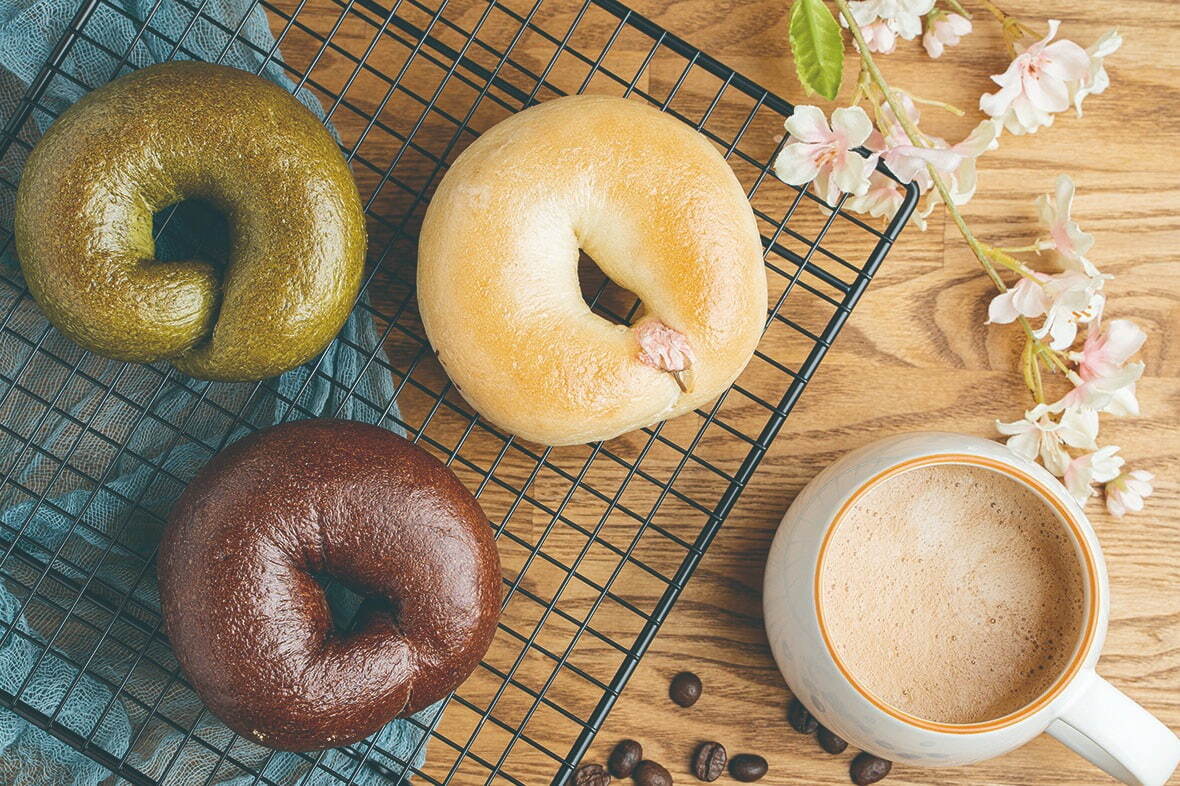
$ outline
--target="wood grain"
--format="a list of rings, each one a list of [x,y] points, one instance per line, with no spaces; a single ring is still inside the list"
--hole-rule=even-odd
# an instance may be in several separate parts
[[[839,455],[878,438],[915,429],[942,429],[992,436],[994,418],[1014,419],[1029,402],[1015,368],[1019,346],[1015,329],[983,324],[991,289],[957,234],[939,211],[926,232],[907,229],[732,513],[602,730],[587,760],[603,761],[618,738],[635,737],[684,784],[693,747],[704,739],[720,739],[732,753],[758,751],[771,761],[766,783],[844,784],[851,752],[833,758],[791,731],[784,720],[788,692],[768,653],[759,598],[765,552],[782,513],[805,483]],[[979,193],[965,212],[980,236],[1001,245],[1022,245],[1038,235],[1032,199],[1050,189],[1058,172],[1070,172],[1079,186],[1074,215],[1098,241],[1092,258],[1117,277],[1110,284],[1110,315],[1133,317],[1148,330],[1147,373],[1139,388],[1145,416],[1104,424],[1105,433],[1134,465],[1157,473],[1157,490],[1146,513],[1116,521],[1095,502],[1089,509],[1105,549],[1112,585],[1111,624],[1101,668],[1109,679],[1175,729],[1180,724],[1180,354],[1169,342],[1180,327],[1180,216],[1180,114],[1180,21],[1170,0],[1085,2],[1008,2],[1009,9],[1039,29],[1047,17],[1063,19],[1063,34],[1086,45],[1116,24],[1127,42],[1108,62],[1112,88],[1088,100],[1082,121],[1069,114],[1033,137],[1003,137],[1001,148],[981,161]],[[493,482],[480,497],[494,522],[503,514],[520,542],[500,539],[509,580],[528,562],[529,545],[543,547],[520,587],[542,599],[556,598],[569,619],[553,615],[538,629],[544,609],[528,599],[510,604],[507,619],[556,653],[572,645],[571,662],[595,674],[609,674],[622,657],[604,641],[575,631],[598,594],[553,563],[579,559],[579,577],[605,583],[619,558],[601,543],[626,543],[635,523],[612,519],[593,542],[577,529],[598,522],[606,503],[570,489],[569,479],[512,450],[497,467],[497,475],[530,488],[526,502]],[[514,669],[519,682],[502,695],[495,679],[477,675],[461,693],[471,706],[452,707],[439,731],[462,745],[480,728],[471,749],[527,783],[547,783],[554,764],[540,749],[565,753],[573,726],[552,707],[541,704],[519,742],[510,731],[537,702],[518,687],[545,688],[561,707],[582,707],[599,693],[548,663],[519,663],[543,657],[513,638],[500,637],[488,659],[499,668]],[[786,52],[787,0],[632,0],[638,11],[788,99],[804,100]],[[954,141],[977,123],[976,100],[1007,62],[995,23],[978,14],[977,32],[938,61],[929,61],[917,42],[904,43],[881,64],[895,84],[968,110],[962,119],[929,108],[924,126]],[[1069,784],[1109,782],[1101,773],[1045,737],[1005,757],[968,768],[935,771],[896,767],[888,782],[899,784]],[[427,770],[439,778],[453,767],[454,783],[483,783],[489,770],[435,741]],[[618,489],[625,469],[573,447],[552,456],[562,467],[584,466],[598,488]],[[634,607],[649,610],[665,585],[629,563],[614,587]],[[642,618],[612,599],[593,616],[593,627],[606,638],[629,641]],[[679,709],[666,698],[669,679],[684,668],[702,675],[705,696],[692,709]],[[640,550],[648,564],[670,571],[685,553],[673,538],[643,539]],[[476,431],[461,453],[483,467],[502,444]],[[328,31],[339,14],[337,5],[309,4],[299,19],[314,29]],[[298,66],[316,54],[317,41],[293,33],[284,43],[284,56]],[[553,50],[541,40],[524,40],[516,50],[519,61],[543,69]],[[430,400],[408,387],[399,400],[408,421],[427,422]],[[708,433],[706,446],[719,463],[739,461],[744,451],[720,434]],[[378,107],[384,87],[366,76],[349,90],[350,101]],[[656,477],[679,463],[677,451],[658,445],[642,465]],[[727,421],[757,431],[766,417],[756,406],[734,404]],[[610,56],[638,67],[648,44],[623,36]],[[677,486],[703,495],[714,489],[706,471],[690,466]],[[342,85],[352,67],[329,51],[316,69]],[[446,14],[471,26],[478,22],[484,3],[456,1]],[[664,90],[677,75],[653,63],[637,86]],[[372,30],[343,27],[335,39],[360,53],[372,37]],[[655,485],[629,487],[621,503],[638,511],[654,499]],[[461,421],[441,412],[424,429],[444,443]],[[394,237],[394,268],[412,276],[412,246]],[[768,337],[767,352],[788,357],[800,351],[786,334]],[[375,140],[363,150],[374,162],[387,161],[396,145]],[[415,346],[394,332],[388,346],[397,366]],[[406,208],[406,199],[383,189],[379,208],[389,215]],[[608,449],[632,458],[643,442],[633,437],[613,441]],[[684,419],[667,427],[673,442],[691,437],[696,425]],[[701,521],[687,505],[678,531],[690,540]],[[405,294],[391,278],[385,296],[394,307]],[[475,486],[484,479],[476,468],[457,468]],[[363,194],[377,175],[360,173]],[[481,709],[490,707],[493,721],[481,721]],[[552,78],[564,79],[560,61]]]
[[[636,736],[680,778],[686,778],[691,745],[711,736],[733,751],[760,751],[771,763],[769,783],[846,784],[849,753],[833,758],[785,724],[785,688],[767,650],[760,614],[760,585],[764,554],[782,511],[807,480],[838,455],[882,436],[918,429],[945,429],[994,437],[993,418],[1015,418],[1028,402],[1015,367],[1019,345],[1014,329],[984,325],[990,287],[953,227],[937,212],[925,233],[907,229],[707,556],[599,736],[593,757],[602,759],[620,736]],[[1050,189],[1058,172],[1070,172],[1079,187],[1074,216],[1096,239],[1094,259],[1117,278],[1110,283],[1110,314],[1135,318],[1149,333],[1146,377],[1139,387],[1144,417],[1104,422],[1105,437],[1121,446],[1130,463],[1157,473],[1157,491],[1144,515],[1111,518],[1096,500],[1088,509],[1105,550],[1111,581],[1111,624],[1100,668],[1109,679],[1175,729],[1180,726],[1180,536],[1177,475],[1180,468],[1180,361],[1169,345],[1179,326],[1180,169],[1175,160],[1180,124],[1176,103],[1180,58],[1174,46],[1180,27],[1166,2],[1055,2],[1005,3],[1007,10],[1040,27],[1046,18],[1061,18],[1063,34],[1086,46],[1115,24],[1127,42],[1107,63],[1113,87],[1088,100],[1083,120],[1066,114],[1035,136],[1003,138],[1001,147],[980,161],[980,192],[964,212],[982,238],[1018,246],[1039,234],[1032,199]],[[635,2],[637,9],[785,97],[798,101],[803,97],[784,51],[786,2]],[[925,126],[953,141],[977,123],[977,96],[994,88],[986,77],[1003,70],[1006,58],[996,24],[977,14],[975,34],[937,61],[930,61],[917,42],[904,43],[880,64],[894,85],[968,109],[965,119],[926,108]],[[1076,784],[1114,781],[1048,738],[1041,738],[1006,756],[967,768],[936,770],[896,767],[887,782],[901,784]],[[705,683],[705,695],[695,707],[683,711],[666,700],[667,680],[682,667],[698,671]]]

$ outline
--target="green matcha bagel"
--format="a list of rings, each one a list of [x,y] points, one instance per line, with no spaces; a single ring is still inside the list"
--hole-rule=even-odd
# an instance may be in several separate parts
[[[54,325],[81,346],[114,359],[143,362],[167,359],[180,371],[199,378],[233,381],[256,380],[279,374],[309,360],[328,344],[345,322],[359,287],[364,265],[365,229],[358,191],[336,143],[314,115],[283,89],[255,75],[229,67],[186,61],[152,66],[130,73],[88,94],[60,116],[28,156],[18,190],[15,220],[16,250],[31,293]],[[205,200],[224,213],[230,228],[229,256],[223,271],[202,260],[158,262],[152,232],[153,213],[187,199]]]

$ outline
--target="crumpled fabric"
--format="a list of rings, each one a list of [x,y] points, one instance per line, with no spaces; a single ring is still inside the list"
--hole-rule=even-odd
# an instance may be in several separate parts
[[[331,784],[352,777],[363,786],[386,784],[401,774],[408,759],[420,768],[424,759],[423,737],[439,713],[439,705],[419,713],[418,724],[395,720],[372,738],[371,766],[356,768],[369,743],[313,756],[322,766],[314,771],[307,757],[265,749],[239,739],[207,711],[185,684],[162,634],[153,555],[170,506],[192,476],[216,451],[255,428],[290,419],[323,415],[363,420],[396,429],[395,393],[389,373],[372,355],[382,352],[369,311],[357,308],[323,357],[260,385],[205,382],[185,377],[165,364],[129,365],[85,353],[48,324],[23,286],[12,240],[13,207],[20,168],[30,146],[58,114],[88,91],[128,70],[179,57],[219,62],[251,70],[293,91],[261,6],[237,0],[170,1],[118,0],[98,4],[82,29],[93,42],[78,39],[71,48],[43,95],[0,161],[0,505],[0,688],[161,782],[180,786],[208,782],[244,786],[258,781],[242,764],[274,783]],[[0,0],[0,129],[5,128],[80,6],[79,0]],[[9,711],[0,710],[0,782],[9,786],[94,786],[112,774],[85,755]],[[224,236],[223,220],[187,202],[169,218],[157,217],[159,259],[183,259],[209,252],[209,240]],[[328,584],[327,593],[337,619],[350,619],[360,599],[343,587]],[[322,119],[324,110],[307,90],[294,94]]]

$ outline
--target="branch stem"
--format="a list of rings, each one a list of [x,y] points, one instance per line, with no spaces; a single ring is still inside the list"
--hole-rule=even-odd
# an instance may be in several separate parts
[[[972,14],[957,0],[946,0],[947,4],[951,7],[953,11],[968,19],[972,19]]]
[[[915,103],[931,106],[945,110],[959,117],[965,116],[965,112],[958,107],[949,103],[930,99],[920,98],[907,91],[898,90],[909,97]]]
[[[1028,253],[1035,253],[1039,254],[1040,252],[1053,249],[1055,245],[1050,241],[1040,241],[1025,246],[1017,247],[997,247],[995,250],[1009,254]]]
[[[1019,272],[1025,267],[1018,260],[981,242],[972,231],[955,203],[946,182],[936,168],[927,162],[926,168],[948,214],[986,274],[1000,293],[1009,289],[1000,276],[993,261],[993,254],[1001,254],[1002,264]],[[921,147],[929,147],[925,137],[905,112],[897,93],[890,86],[879,69],[846,0],[833,0],[841,15],[846,21],[862,59],[862,65],[890,108],[901,127],[912,144]],[[1057,353],[1036,336],[1027,318],[1022,316],[1017,319],[1031,347],[1029,351],[1033,367],[1029,387],[1038,402],[1044,399],[1039,363],[1041,358],[1048,358],[1051,364],[1064,372],[1067,368]],[[988,0],[981,0],[985,7],[1003,21],[1011,18]]]
[[[1010,53],[1015,53],[1014,45],[1016,41],[1025,36],[1037,37],[1037,33],[1015,17],[1007,13],[1000,8],[991,0],[978,0],[981,5],[988,11],[1001,23],[1005,39]]]
[[[908,138],[914,146],[929,147],[922,134],[913,123],[875,63],[867,44],[846,0],[833,0],[847,22],[868,73],[882,94]],[[928,163],[927,169],[954,223],[991,280],[1001,292],[1007,291],[1007,287],[999,276],[986,251],[969,227],[954,203],[948,188],[937,170]]]

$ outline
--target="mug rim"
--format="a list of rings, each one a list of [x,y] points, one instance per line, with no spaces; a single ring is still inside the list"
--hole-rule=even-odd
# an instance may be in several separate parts
[[[850,493],[828,524],[816,557],[812,594],[820,634],[828,653],[841,675],[863,698],[879,710],[904,723],[922,729],[952,734],[973,734],[999,730],[1019,723],[1043,709],[1061,694],[1083,668],[1097,634],[1100,612],[1100,585],[1096,558],[1078,519],[1063,501],[1040,481],[1017,466],[997,459],[968,453],[948,452],[922,455],[893,464],[870,477]],[[903,472],[931,465],[960,463],[980,466],[998,472],[1026,485],[1054,510],[1070,532],[1081,553],[1089,596],[1085,609],[1085,624],[1069,663],[1047,689],[1026,705],[1000,717],[972,723],[949,723],[929,720],[910,714],[883,701],[865,688],[854,678],[837,653],[825,623],[822,600],[822,572],[827,549],[834,533],[847,511],[867,492],[880,483]]]

